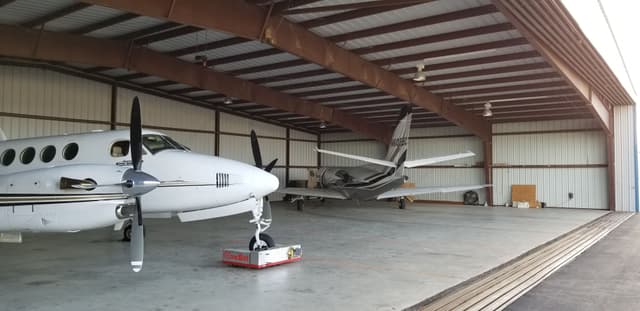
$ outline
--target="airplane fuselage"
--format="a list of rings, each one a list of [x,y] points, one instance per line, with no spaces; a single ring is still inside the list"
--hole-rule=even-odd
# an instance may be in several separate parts
[[[318,175],[321,188],[328,188],[341,192],[347,199],[366,200],[375,200],[379,194],[399,186],[403,183],[405,179],[400,170],[398,171],[394,168],[371,165],[364,165],[362,166],[343,168],[326,168],[321,170]]]
[[[128,130],[0,141],[0,231],[75,231],[107,226],[123,221],[123,217],[116,212],[118,208],[131,203],[132,199],[123,193],[123,174],[131,168]],[[242,162],[192,152],[161,133],[144,131],[143,171],[164,182],[164,186],[159,187],[143,196],[143,213],[179,213],[228,206],[242,202],[256,201],[277,189],[278,182],[276,177],[260,169]],[[78,189],[64,186],[61,177],[89,182],[100,186],[90,189]],[[247,207],[236,212],[248,212]]]

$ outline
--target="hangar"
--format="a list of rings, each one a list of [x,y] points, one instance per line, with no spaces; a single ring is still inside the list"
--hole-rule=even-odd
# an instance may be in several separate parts
[[[411,105],[412,122],[407,159],[418,159],[471,150],[476,156],[405,170],[409,182],[418,187],[481,184],[494,185],[478,192],[475,206],[463,206],[461,192],[421,194],[405,211],[386,201],[311,201],[302,212],[283,200],[283,194],[272,192],[274,224],[270,232],[280,240],[304,243],[304,261],[257,272],[224,266],[219,260],[222,248],[246,243],[246,217],[236,216],[181,225],[175,220],[148,220],[146,267],[142,274],[133,275],[125,264],[128,246],[116,240],[120,237],[106,228],[73,234],[27,234],[23,244],[1,244],[0,295],[10,310],[53,310],[127,308],[134,302],[154,310],[231,308],[376,309],[502,309],[610,232],[638,211],[637,199],[635,103],[560,1],[488,0],[421,1],[311,0],[249,0],[235,1],[8,0],[0,1],[0,127],[9,139],[129,128],[130,104],[136,95],[142,104],[142,126],[165,133],[192,151],[252,163],[250,130],[257,132],[265,159],[280,159],[272,171],[282,187],[308,180],[310,171],[322,167],[352,167],[362,162],[315,152],[316,148],[382,159],[403,106]],[[513,185],[534,185],[532,205],[545,208],[513,208]]]

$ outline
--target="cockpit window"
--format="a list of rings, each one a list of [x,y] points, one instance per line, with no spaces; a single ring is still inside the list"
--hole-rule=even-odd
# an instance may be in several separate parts
[[[129,151],[129,141],[119,141],[117,142],[116,142],[111,146],[110,153],[112,157],[123,157],[128,155]]]
[[[169,137],[160,135],[153,134],[143,135],[143,143],[146,148],[153,154],[155,154],[160,151],[171,149],[178,150],[187,150],[186,148]]]

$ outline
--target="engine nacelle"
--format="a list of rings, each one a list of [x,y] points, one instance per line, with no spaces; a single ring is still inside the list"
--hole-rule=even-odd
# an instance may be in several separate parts
[[[354,179],[345,169],[341,168],[327,168],[322,170],[321,169],[319,176],[320,183],[324,186],[334,185],[335,186],[341,186],[350,182]]]
[[[0,206],[0,232],[72,232],[111,226],[123,220],[116,215],[116,210],[118,206],[125,203],[124,199],[104,201],[30,205]]]

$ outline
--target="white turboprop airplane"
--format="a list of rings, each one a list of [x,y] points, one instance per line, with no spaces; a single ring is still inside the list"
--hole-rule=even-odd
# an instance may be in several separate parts
[[[408,161],[406,159],[408,147],[411,118],[410,107],[407,106],[401,113],[400,120],[395,130],[385,159],[377,159],[361,156],[320,149],[314,150],[317,152],[362,161],[368,163],[362,166],[343,168],[323,168],[318,173],[320,188],[282,188],[278,192],[294,196],[300,211],[303,206],[305,197],[314,197],[338,199],[377,200],[392,198],[400,198],[399,205],[401,209],[405,207],[405,196],[435,193],[457,192],[483,188],[493,186],[489,184],[454,186],[441,186],[406,188],[399,187],[408,179],[404,174],[404,168],[412,168],[447,161],[475,156],[475,154],[469,151],[462,153]]]
[[[130,222],[131,264],[133,271],[138,272],[142,269],[144,246],[143,213],[150,216],[176,216],[183,222],[215,218],[249,212],[253,213],[251,221],[257,228],[250,242],[250,249],[261,249],[274,246],[274,240],[263,232],[271,225],[271,212],[267,196],[278,188],[278,179],[269,173],[277,159],[263,169],[256,136],[252,132],[252,144],[257,167],[236,161],[195,153],[162,133],[141,129],[139,101],[135,97],[132,108],[130,131],[124,130],[0,141],[0,234],[0,238],[5,242],[22,242],[21,232],[73,232],[109,226],[122,227],[123,223]]]

